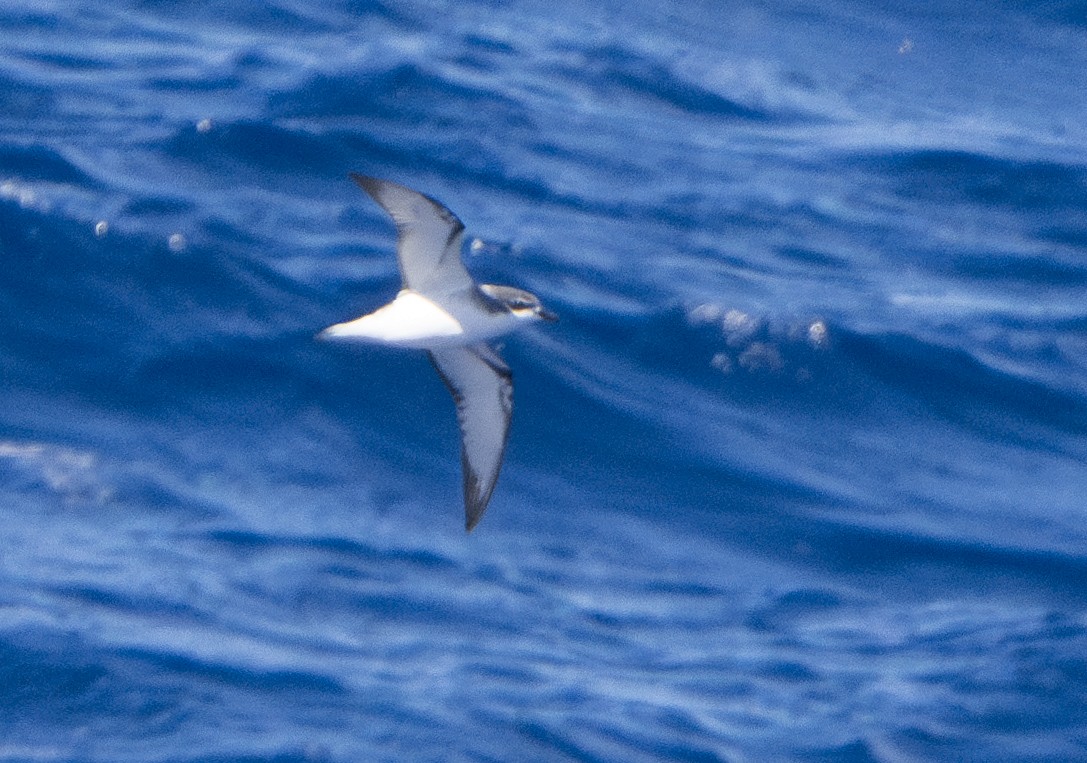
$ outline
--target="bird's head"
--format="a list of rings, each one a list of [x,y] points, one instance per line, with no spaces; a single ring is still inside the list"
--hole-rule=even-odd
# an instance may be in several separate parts
[[[514,287],[484,284],[479,287],[484,293],[504,304],[518,319],[541,319],[546,321],[553,322],[557,320],[557,315],[545,308],[537,297],[529,292]]]

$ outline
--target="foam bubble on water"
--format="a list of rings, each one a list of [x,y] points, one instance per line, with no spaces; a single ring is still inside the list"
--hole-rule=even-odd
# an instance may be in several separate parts
[[[49,202],[44,198],[31,186],[16,179],[7,179],[0,183],[0,199],[13,201],[26,209],[33,209],[43,212],[48,212],[50,207]]]
[[[51,491],[70,501],[87,500],[97,503],[103,503],[111,498],[114,491],[101,477],[98,460],[92,453],[71,448],[34,442],[7,441],[0,441],[0,464],[7,463],[23,474],[44,485]]]
[[[171,251],[177,253],[184,251],[187,246],[187,241],[183,234],[179,233],[174,233],[168,237],[168,246]]]
[[[713,355],[710,362],[711,366],[726,375],[732,373],[734,369],[734,364],[728,353],[718,352]]]
[[[523,253],[522,246],[516,243],[487,241],[478,237],[474,237],[469,244],[469,254],[472,256],[484,255],[489,256],[519,256]]]
[[[722,321],[722,330],[728,344],[734,347],[747,343],[758,331],[760,327],[760,322],[748,314],[732,308],[726,312]]]
[[[750,344],[738,355],[738,361],[741,367],[750,372],[767,371],[778,373],[783,370],[785,363],[780,350],[776,344],[758,341]]]
[[[757,317],[743,310],[712,303],[702,303],[691,308],[685,313],[691,326],[712,326],[719,334],[724,346],[710,357],[709,365],[727,376],[741,370],[751,374],[779,374],[788,370],[799,381],[806,382],[812,378],[811,369],[804,365],[814,352],[824,351],[829,346],[829,329],[823,319],[793,320],[770,320]]]
[[[695,325],[701,325],[718,322],[723,314],[723,310],[720,306],[710,303],[704,303],[696,306],[687,312],[688,320]]]

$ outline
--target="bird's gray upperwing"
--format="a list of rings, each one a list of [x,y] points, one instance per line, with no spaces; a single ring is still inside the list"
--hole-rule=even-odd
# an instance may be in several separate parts
[[[425,295],[439,295],[472,288],[474,284],[461,259],[461,248],[464,225],[452,212],[434,199],[393,182],[352,173],[350,177],[388,213],[395,223],[398,233],[398,257],[403,286]]]
[[[464,498],[466,515],[466,529],[470,531],[481,519],[495,486],[503,459],[512,413],[512,376],[509,368],[496,351],[484,343],[471,346],[428,351],[431,361],[453,396],[461,433]]]

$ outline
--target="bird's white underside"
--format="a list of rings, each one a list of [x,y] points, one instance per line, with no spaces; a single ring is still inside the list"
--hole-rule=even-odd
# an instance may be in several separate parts
[[[319,337],[326,339],[354,341],[422,349],[472,345],[492,339],[513,330],[518,322],[518,315],[511,313],[487,313],[471,302],[469,294],[447,295],[440,300],[450,308],[442,306],[434,300],[409,289],[403,289],[392,302],[371,313],[350,321],[333,325],[323,331]]]

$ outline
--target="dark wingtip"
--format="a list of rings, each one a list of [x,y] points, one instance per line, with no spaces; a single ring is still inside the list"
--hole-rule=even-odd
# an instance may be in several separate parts
[[[470,533],[479,523],[486,509],[486,503],[465,503],[465,530]]]
[[[355,183],[364,191],[372,196],[375,189],[382,181],[376,178],[358,173],[352,172],[347,175]]]
[[[472,471],[463,449],[461,455],[463,479],[463,492],[465,512],[465,530],[470,533],[482,518],[487,508],[494,489],[493,481],[489,490],[481,492],[481,486],[477,477]],[[439,369],[439,375],[445,380],[444,376]]]

